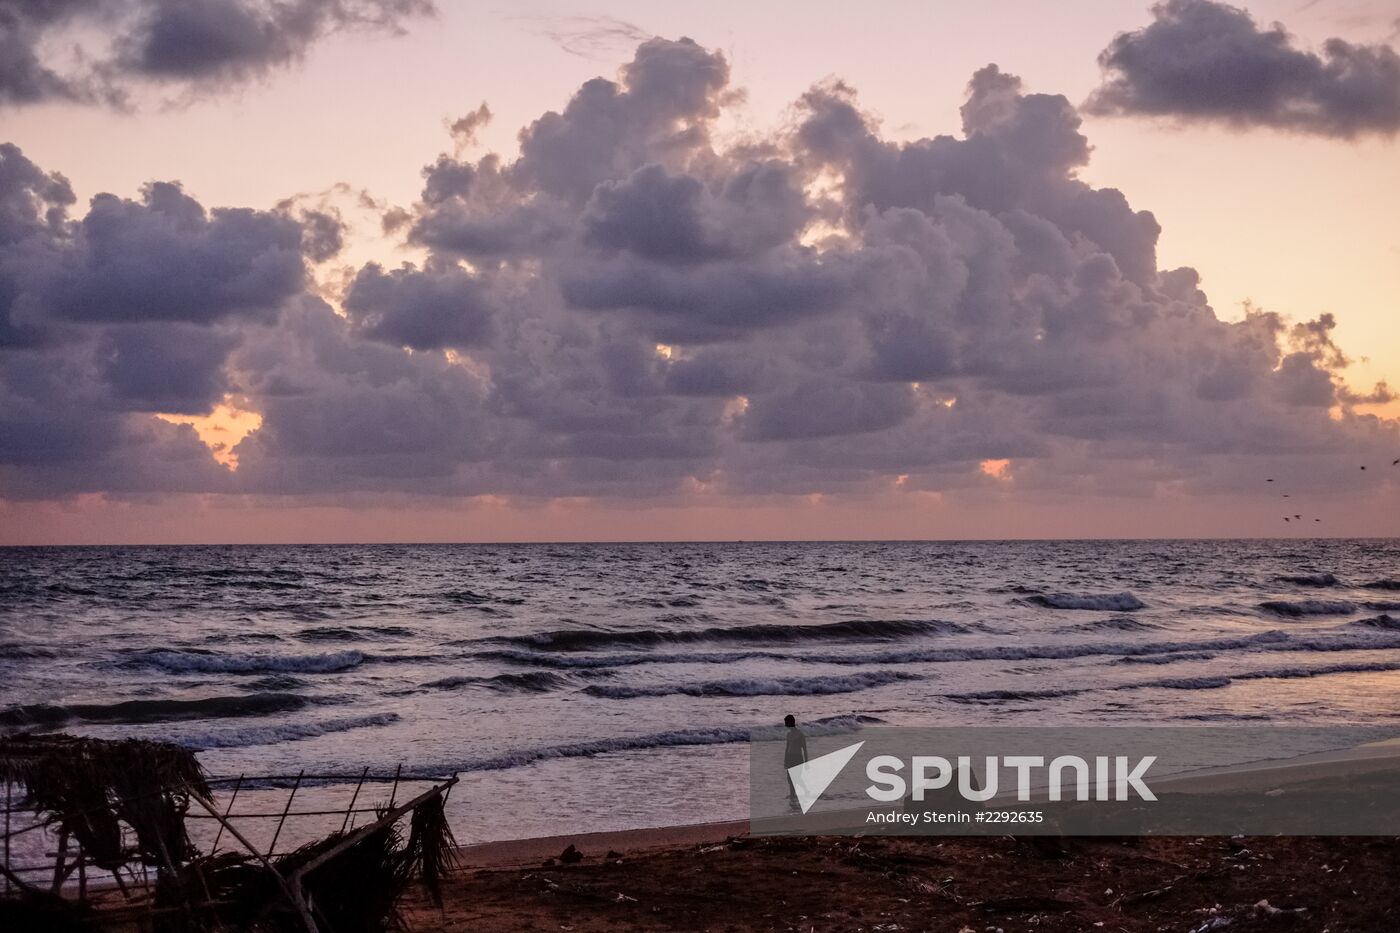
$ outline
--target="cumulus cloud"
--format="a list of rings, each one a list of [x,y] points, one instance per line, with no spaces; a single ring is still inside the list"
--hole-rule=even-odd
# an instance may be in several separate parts
[[[237,208],[208,210],[174,183],[148,184],[137,201],[102,193],[91,200],[82,219],[72,218],[73,193],[62,175],[43,171],[12,144],[0,145],[0,484],[8,495],[48,495],[102,488],[113,492],[188,491],[225,489],[227,472],[210,466],[209,453],[191,429],[153,419],[152,413],[207,414],[235,388],[236,376],[226,365],[232,352],[259,329],[271,329],[283,307],[304,295],[309,267],[324,234],[284,213]]]
[[[1297,323],[1253,307],[1238,321],[1216,315],[1194,270],[1158,267],[1158,221],[1117,189],[1093,187],[1078,176],[1092,153],[1076,110],[1063,96],[1033,92],[994,65],[971,76],[959,132],[906,142],[889,140],[851,87],[830,80],[802,95],[790,126],[726,147],[713,126],[736,96],[725,57],[688,40],[649,39],[615,78],[596,78],[522,130],[519,156],[464,156],[460,136],[427,163],[418,202],[388,213],[385,228],[424,254],[417,264],[362,264],[338,291],[310,281],[314,265],[339,250],[340,219],[294,199],[271,211],[206,207],[176,185],[154,182],[136,200],[97,196],[79,217],[67,181],[6,146],[0,158],[0,496],[19,497],[196,490],[295,496],[493,495],[675,501],[696,493],[733,497],[997,488],[1029,496],[1237,489],[1254,465],[1299,462],[1319,484],[1400,443],[1397,425],[1358,408],[1390,393],[1349,387],[1332,316]],[[261,416],[261,425],[236,445],[237,472],[216,465],[191,430],[150,415],[207,413],[223,399]],[[1009,461],[994,478],[981,469],[985,461]]]
[[[1213,121],[1236,127],[1260,127],[1346,139],[1369,135],[1393,136],[1400,131],[1400,55],[1388,45],[1357,45],[1336,37],[1326,40],[1318,53],[1301,47],[1280,23],[1263,28],[1243,9],[1213,0],[1167,0],[1153,7],[1154,21],[1140,30],[1119,34],[1099,56],[1105,79],[1086,104],[1087,111],[1101,115],[1146,115],[1189,121]]]
[[[144,84],[173,85],[192,90],[216,89],[258,78],[300,60],[315,43],[334,32],[353,28],[397,32],[404,20],[433,13],[431,0],[129,0],[0,0],[0,104],[22,105],[57,100],[124,106],[134,89]],[[80,54],[57,56],[53,49],[75,47]],[[96,43],[95,36],[107,37],[105,42]]]

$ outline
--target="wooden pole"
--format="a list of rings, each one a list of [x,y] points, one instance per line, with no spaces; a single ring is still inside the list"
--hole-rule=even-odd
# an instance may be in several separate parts
[[[358,797],[368,773],[369,767],[366,766],[361,775],[346,811],[345,817],[342,824],[341,833],[343,834],[349,826]]]
[[[204,809],[223,824],[230,834],[234,838],[270,872],[300,916],[309,933],[320,933],[318,928],[304,900],[300,895],[299,886],[290,885],[286,878],[276,869],[268,855],[259,852],[235,826],[221,815],[211,802],[199,795],[191,795],[193,799]]]
[[[304,772],[298,773],[298,775],[291,791],[287,799],[285,807],[274,834],[267,853],[269,858],[273,855],[277,842],[288,815],[294,799],[299,788]]]
[[[243,781],[245,775],[240,774],[232,793],[227,807],[224,814],[224,820],[227,820],[230,815]],[[211,859],[216,852],[224,830],[224,824],[222,820],[209,854]]]
[[[54,872],[51,890],[56,896],[60,891],[65,876],[64,869],[69,835],[65,826],[60,831],[55,860]]]
[[[397,767],[391,792],[391,796],[388,807],[393,808],[395,802],[397,790],[399,785],[402,768],[402,762],[400,762]]]

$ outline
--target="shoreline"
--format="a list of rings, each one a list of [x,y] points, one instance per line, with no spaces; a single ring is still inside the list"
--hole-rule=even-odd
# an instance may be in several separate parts
[[[749,824],[748,820],[736,820],[545,836],[459,845],[454,851],[461,867],[468,869],[507,868],[541,864],[560,855],[571,844],[586,858],[604,858],[611,850],[625,855],[720,843],[736,836],[748,836]]]

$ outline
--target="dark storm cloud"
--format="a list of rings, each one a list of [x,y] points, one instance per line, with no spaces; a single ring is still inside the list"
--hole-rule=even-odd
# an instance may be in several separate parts
[[[1280,23],[1262,29],[1245,10],[1213,0],[1168,0],[1153,7],[1154,21],[1139,31],[1120,34],[1099,56],[1105,79],[1086,104],[1089,113],[1159,116],[1188,121],[1214,121],[1237,127],[1257,126],[1348,139],[1370,134],[1392,136],[1400,131],[1400,54],[1387,45],[1357,45],[1338,38],[1328,39],[1317,53],[1301,47]]]
[[[102,195],[76,220],[66,181],[0,149],[0,298],[10,310],[0,362],[0,492],[13,496],[198,489],[299,496],[497,495],[674,498],[696,491],[732,496],[960,490],[991,485],[1032,495],[1236,488],[1255,463],[1306,462],[1317,483],[1400,441],[1395,424],[1357,409],[1390,393],[1349,388],[1330,315],[1296,324],[1254,307],[1236,322],[1217,317],[1194,270],[1158,268],[1158,221],[1121,192],[1080,179],[1091,152],[1077,112],[1063,96],[1027,92],[1019,79],[988,65],[970,79],[960,133],[904,142],[888,139],[848,86],[828,81],[802,96],[788,128],[726,148],[713,126],[735,94],[724,57],[690,41],[647,40],[615,79],[590,80],[563,106],[524,127],[518,158],[469,154],[464,125],[424,170],[419,201],[384,213],[385,228],[425,254],[415,265],[364,264],[337,285],[311,282],[308,269],[340,252],[343,221],[315,197],[290,198],[270,212],[205,208],[175,185],[153,185],[135,202]],[[223,399],[262,415],[262,425],[236,446],[237,473],[197,461],[198,440],[145,412],[201,413]],[[1002,480],[980,470],[987,459],[1012,461]]]
[[[123,105],[134,86],[146,82],[198,89],[218,88],[253,79],[300,60],[317,41],[334,32],[353,28],[397,32],[405,20],[434,12],[429,0],[95,0],[0,0],[0,104],[28,104],[56,100]],[[86,67],[69,67],[47,60],[48,50],[61,45],[76,46]],[[107,36],[107,44],[89,48],[94,35]]]

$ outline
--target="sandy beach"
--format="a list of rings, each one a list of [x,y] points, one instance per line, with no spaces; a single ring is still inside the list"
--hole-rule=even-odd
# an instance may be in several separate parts
[[[406,916],[415,931],[613,930],[738,931],[1094,931],[1297,930],[1370,933],[1400,925],[1400,893],[1394,885],[1400,845],[1394,838],[1149,838],[1141,839],[889,838],[748,838],[741,824],[729,823],[530,840],[470,847],[462,851],[463,867],[448,878],[442,910],[416,899]],[[569,865],[558,858],[572,844],[583,857]]]
[[[416,899],[406,911],[414,930],[609,930],[1092,931],[1324,930],[1333,932],[1393,930],[1400,924],[1400,892],[1393,879],[1400,862],[1400,841],[1393,837],[1050,837],[750,836],[745,821],[548,837],[468,846],[458,849],[459,868],[447,881],[442,909]],[[1284,794],[1303,792],[1332,777],[1394,769],[1395,743],[1378,744],[1179,777],[1162,785],[1175,792],[1212,794],[1267,787]]]

